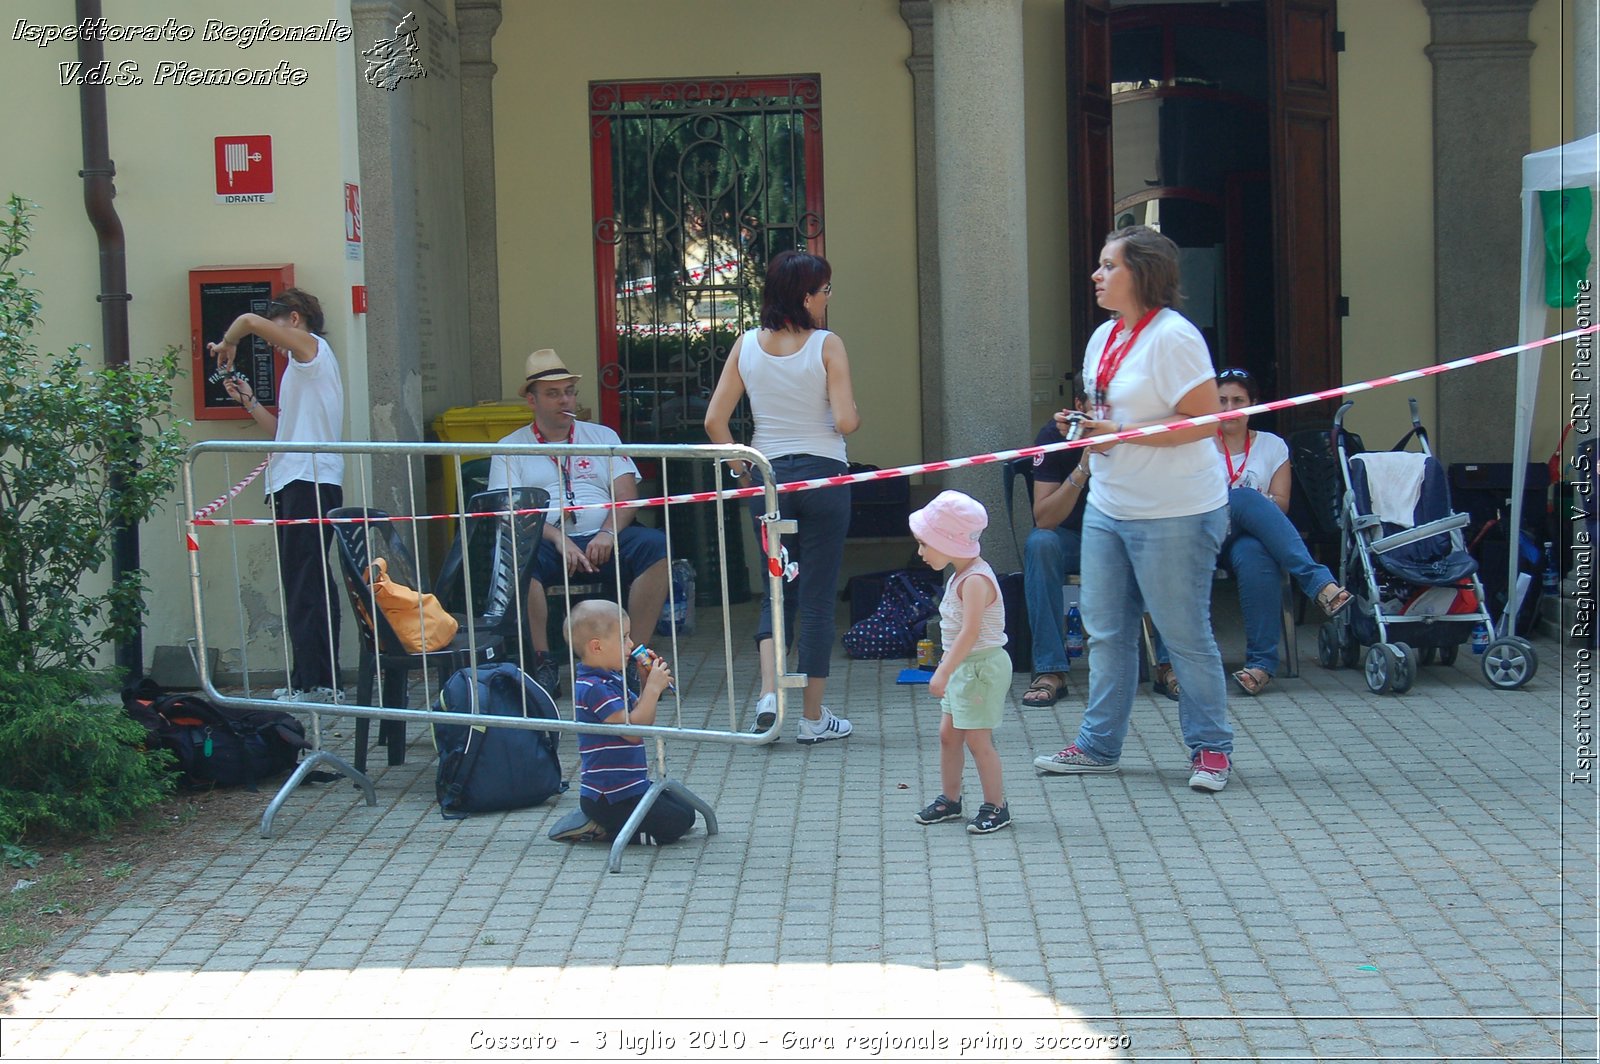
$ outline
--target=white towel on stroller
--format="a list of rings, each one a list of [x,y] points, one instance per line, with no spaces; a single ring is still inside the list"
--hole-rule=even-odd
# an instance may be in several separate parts
[[[1414,527],[1414,512],[1419,499],[1425,468],[1425,456],[1415,452],[1370,452],[1352,456],[1351,461],[1363,462],[1366,472],[1371,511],[1383,521],[1404,528]]]

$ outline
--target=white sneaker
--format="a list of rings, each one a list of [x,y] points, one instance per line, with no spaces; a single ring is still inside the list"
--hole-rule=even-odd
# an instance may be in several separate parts
[[[297,702],[300,700],[301,692],[293,687],[281,687],[273,689],[272,696],[273,699],[281,702]]]
[[[811,745],[832,740],[843,739],[851,735],[852,727],[850,722],[833,714],[827,707],[823,707],[820,719],[814,721],[802,717],[799,724],[796,740],[800,744]]]
[[[296,697],[287,700],[303,703],[342,703],[346,700],[343,692],[334,688],[325,686],[318,686],[298,693]]]
[[[758,734],[763,734],[772,728],[776,720],[776,708],[777,702],[775,693],[769,693],[760,697],[756,705],[755,722],[751,733]]]

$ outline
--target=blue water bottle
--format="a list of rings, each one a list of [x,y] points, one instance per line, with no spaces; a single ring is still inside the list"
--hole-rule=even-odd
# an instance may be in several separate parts
[[[1484,622],[1480,622],[1473,631],[1471,639],[1471,649],[1473,654],[1478,655],[1484,654],[1490,642],[1490,635],[1488,627]]]
[[[1066,618],[1065,648],[1069,660],[1081,657],[1084,651],[1084,634],[1080,612],[1077,606],[1073,605],[1068,610]]]
[[[1561,586],[1561,574],[1557,564],[1553,543],[1548,541],[1544,545],[1544,568],[1542,576],[1543,589],[1546,594],[1559,594]]]

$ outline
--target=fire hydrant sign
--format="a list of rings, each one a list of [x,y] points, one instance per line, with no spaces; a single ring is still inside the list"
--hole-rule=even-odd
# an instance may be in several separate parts
[[[264,135],[217,136],[214,141],[216,202],[230,204],[273,202],[274,190],[271,137]]]

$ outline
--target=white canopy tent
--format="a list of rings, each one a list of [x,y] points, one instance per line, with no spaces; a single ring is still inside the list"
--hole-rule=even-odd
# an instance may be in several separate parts
[[[1558,147],[1525,155],[1523,162],[1522,205],[1524,239],[1521,260],[1521,304],[1519,320],[1519,343],[1529,343],[1544,336],[1546,323],[1545,282],[1546,254],[1538,197],[1540,191],[1586,187],[1594,189],[1600,181],[1600,135],[1593,135]],[[1507,606],[1498,626],[1498,635],[1513,635],[1515,611],[1519,603],[1516,592],[1524,489],[1531,445],[1532,425],[1537,396],[1540,364],[1545,348],[1518,353],[1516,416],[1513,443]]]

